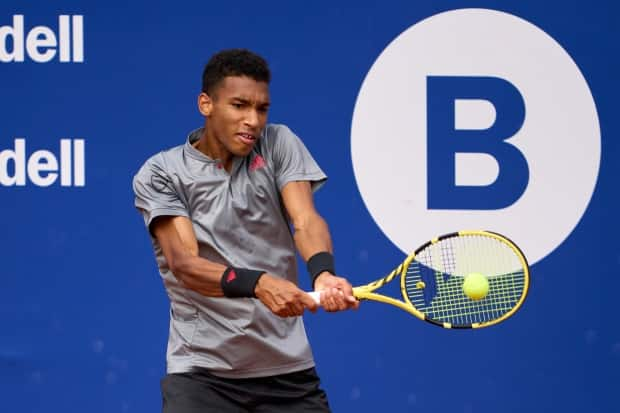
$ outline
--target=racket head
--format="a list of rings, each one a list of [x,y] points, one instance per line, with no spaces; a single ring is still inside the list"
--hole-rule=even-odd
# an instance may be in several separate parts
[[[401,278],[401,290],[406,306],[412,309],[407,311],[433,324],[446,328],[459,328],[463,329],[487,327],[503,321],[511,316],[521,307],[529,290],[530,278],[529,265],[522,251],[508,238],[495,232],[476,230],[478,231],[461,231],[440,236],[423,245],[407,258],[398,268]],[[483,274],[488,282],[488,292],[482,299],[471,299],[463,290],[463,283],[467,274]]]

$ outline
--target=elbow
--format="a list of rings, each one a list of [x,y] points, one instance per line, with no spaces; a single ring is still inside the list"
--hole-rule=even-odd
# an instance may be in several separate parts
[[[295,232],[304,232],[309,230],[318,226],[323,226],[325,225],[324,221],[318,213],[314,212],[312,213],[308,213],[297,217],[292,221]]]
[[[188,272],[190,265],[191,256],[186,254],[173,254],[167,259],[168,263],[168,267],[170,270],[177,278],[182,279],[184,274]]]
[[[190,256],[184,257],[182,256],[173,258],[169,263],[169,268],[174,277],[183,285],[188,288],[194,290],[196,289],[195,280],[192,276],[191,268],[192,268],[190,261],[191,257]]]
[[[190,247],[186,245],[179,245],[169,249],[167,254],[165,254],[169,269],[175,274],[179,273],[182,274],[190,271],[194,263],[194,259],[198,256],[198,245]]]

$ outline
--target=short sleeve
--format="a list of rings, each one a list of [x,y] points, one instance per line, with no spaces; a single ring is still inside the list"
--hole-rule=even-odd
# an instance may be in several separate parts
[[[135,196],[135,206],[143,216],[146,226],[149,227],[155,218],[161,216],[189,216],[186,206],[179,197],[172,180],[162,162],[161,155],[156,155],[145,163],[135,176],[133,180],[133,188]]]
[[[321,169],[299,137],[298,137],[287,127],[283,125],[273,125],[270,134],[272,156],[277,186],[280,191],[286,184],[293,181],[309,181],[312,185],[313,190],[317,190],[328,178]]]

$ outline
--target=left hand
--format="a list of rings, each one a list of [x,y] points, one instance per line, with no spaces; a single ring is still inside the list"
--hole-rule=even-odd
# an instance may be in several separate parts
[[[359,302],[353,295],[352,285],[344,278],[336,276],[326,271],[320,274],[319,274],[314,283],[315,291],[321,291],[321,305],[326,311],[331,312],[341,311],[351,309],[357,309],[359,306]]]

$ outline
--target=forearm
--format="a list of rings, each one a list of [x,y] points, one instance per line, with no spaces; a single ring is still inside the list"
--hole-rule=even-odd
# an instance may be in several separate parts
[[[170,260],[170,268],[174,275],[187,287],[205,296],[220,297],[224,296],[221,286],[221,278],[226,268],[224,265],[213,262],[200,257],[188,254],[183,254]]]
[[[318,252],[333,252],[332,242],[328,227],[325,221],[320,215],[313,213],[306,216],[294,223],[294,238],[296,246],[302,258],[306,261]]]
[[[308,272],[312,279],[312,286],[315,291],[321,291],[321,304],[326,311],[339,311],[351,308],[356,308],[359,304],[353,295],[351,284],[345,279],[335,275],[332,241],[327,224],[314,208],[311,184],[306,181],[289,182],[282,190],[282,195],[285,207],[293,223],[295,244],[301,256],[308,265]]]
[[[327,223],[317,214],[305,221],[305,225],[295,229],[295,241],[300,254],[308,264],[308,272],[311,277],[313,290],[321,292],[321,304],[327,312],[340,311],[352,308],[356,308],[360,305],[353,295],[352,286],[346,279],[336,275],[334,265],[333,251],[331,238]]]

